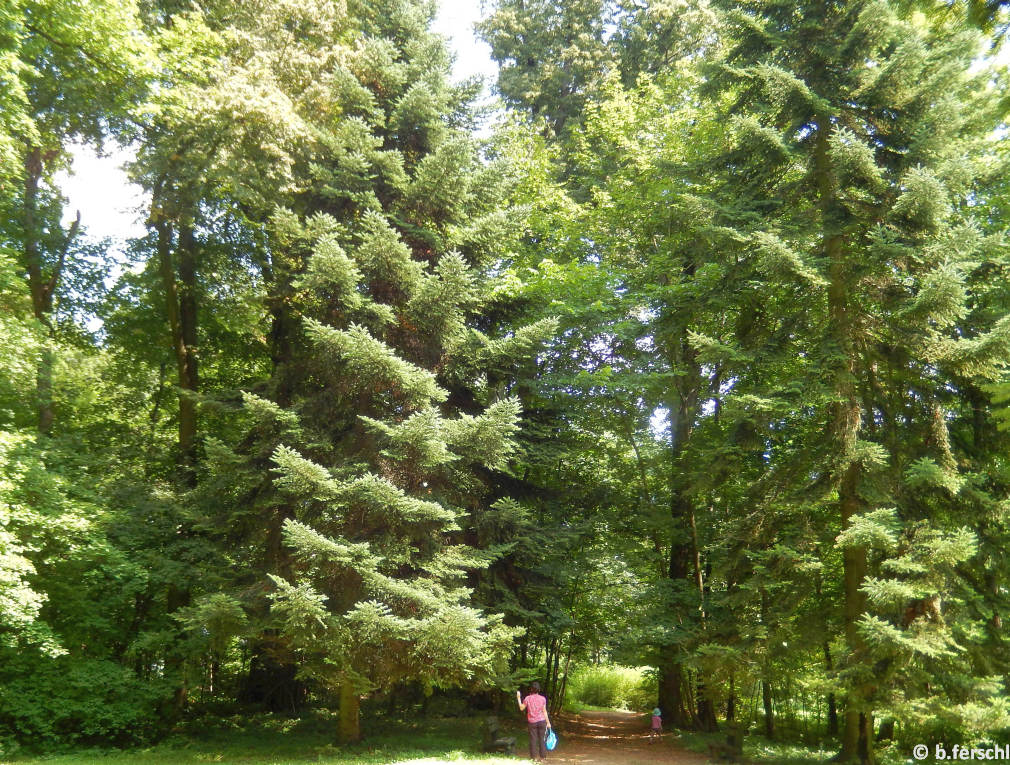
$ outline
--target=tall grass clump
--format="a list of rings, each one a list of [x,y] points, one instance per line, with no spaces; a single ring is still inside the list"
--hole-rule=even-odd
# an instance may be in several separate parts
[[[643,667],[628,667],[617,665],[592,665],[585,667],[580,667],[569,677],[565,701],[569,707],[599,707],[639,711],[649,709],[654,706],[657,692],[655,676]]]

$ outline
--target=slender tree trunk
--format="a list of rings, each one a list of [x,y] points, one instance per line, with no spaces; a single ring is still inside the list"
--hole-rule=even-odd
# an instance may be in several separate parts
[[[829,692],[827,696],[827,735],[832,736],[838,735],[839,730],[839,722],[836,702],[836,698],[834,692]],[[829,644],[826,639],[823,643],[823,649],[826,665],[826,669],[829,674],[833,671],[833,663]]]
[[[769,740],[773,740],[775,736],[775,727],[774,712],[772,694],[772,687],[768,680],[764,679],[762,682],[762,698],[764,713],[764,721],[765,735]]]
[[[54,294],[58,285],[69,248],[79,229],[81,220],[79,212],[64,240],[61,250],[54,254],[55,261],[46,273],[40,239],[41,223],[38,212],[38,194],[46,159],[38,146],[28,146],[24,158],[25,173],[23,207],[23,264],[28,276],[28,283],[34,316],[48,331],[48,337],[42,348],[36,372],[36,391],[39,432],[47,434],[51,431],[54,420],[52,381],[54,357],[52,344],[53,332],[52,315]]]
[[[686,704],[690,720],[690,726],[696,730],[700,730],[701,727],[697,712],[698,708],[697,703],[697,678],[694,672],[688,670],[685,674],[685,678]]]
[[[726,706],[726,722],[728,726],[732,726],[735,721],[736,707],[735,673],[731,671],[729,678],[729,689]]]
[[[566,692],[573,647],[573,642],[572,635],[570,635],[568,648],[566,654],[565,662],[558,693],[555,700],[553,707],[550,711],[550,714],[559,714],[563,707]]]
[[[159,213],[152,213],[152,221],[157,237],[156,245],[159,269],[166,300],[165,306],[178,373],[179,401],[178,458],[180,479],[185,486],[191,487],[195,485],[196,394],[198,390],[198,381],[196,361],[196,338],[197,328],[195,283],[196,279],[195,244],[191,225],[180,226],[176,256],[179,262],[180,280],[176,280],[176,262],[173,256],[174,226]],[[183,658],[175,657],[165,664],[178,679],[176,694],[176,713],[180,713],[187,703],[188,693],[187,667]],[[189,603],[190,593],[185,585],[173,584],[169,589],[167,609],[170,613]],[[153,207],[158,208],[159,200],[154,199]]]
[[[851,277],[846,256],[844,237],[840,229],[842,211],[835,194],[835,181],[829,155],[830,118],[822,117],[818,130],[815,159],[823,231],[824,249],[829,271],[828,298],[829,338],[840,360],[835,372],[834,388],[835,400],[831,407],[830,432],[835,460],[834,479],[837,485],[841,525],[844,529],[863,506],[858,493],[860,467],[854,456],[861,426],[861,411],[857,383],[859,372],[859,362],[854,340],[855,327],[852,300],[849,290]],[[843,617],[849,661],[862,661],[864,652],[857,626],[865,607],[865,595],[860,591],[866,572],[866,550],[862,547],[846,547],[843,551],[843,574],[844,598]],[[871,713],[866,709],[866,687],[854,686],[847,689],[840,761],[857,761],[863,765],[872,765],[873,758]]]
[[[695,510],[692,504],[688,512],[688,523],[690,531],[692,561],[695,585],[698,591],[699,603],[699,618],[703,632],[706,628],[705,603],[705,576],[702,568]],[[699,673],[696,685],[697,711],[697,720],[699,728],[706,732],[713,732],[719,729],[714,702],[708,697],[706,686]]]
[[[768,678],[771,672],[771,664],[767,639],[764,646],[765,650],[765,657],[763,663],[763,677],[761,681],[764,718],[765,735],[770,740],[774,739],[775,731],[775,724],[772,694],[772,689]],[[761,594],[760,611],[761,622],[766,630],[770,630],[769,618],[770,600],[767,590],[762,588]]]
[[[695,583],[699,596],[699,611],[703,623],[705,616],[705,597],[704,576],[701,563],[701,557],[698,536],[695,510],[692,504],[688,510],[688,523],[691,535],[691,554]]]
[[[550,674],[550,691],[553,701],[557,703],[557,690],[560,667],[561,643],[559,638],[555,643],[553,662],[553,667],[547,667]]]
[[[159,217],[153,221],[157,237],[159,269],[166,300],[166,315],[168,319],[173,353],[176,359],[179,395],[178,459],[184,483],[190,484],[194,481],[196,421],[196,408],[195,395],[198,389],[196,350],[196,333],[197,329],[195,283],[195,257],[192,227],[184,227],[180,230],[178,251],[179,263],[185,262],[185,268],[180,267],[180,279],[176,280],[176,264],[173,256],[174,228],[171,222]]]
[[[181,389],[179,419],[179,450],[185,476],[189,484],[195,481],[197,424],[197,405],[196,396],[199,390],[198,343],[197,247],[192,222],[180,224],[178,240],[179,298],[179,328],[181,343],[181,355],[179,361],[180,376],[179,381]]]
[[[694,510],[693,501],[684,490],[680,458],[693,430],[697,413],[697,402],[701,384],[701,371],[696,359],[696,352],[687,340],[688,320],[671,307],[665,310],[660,323],[666,327],[665,354],[671,369],[687,370],[684,376],[672,385],[667,402],[670,427],[667,472],[672,532],[668,574],[676,592],[681,587],[690,587],[688,580],[693,562],[695,570],[695,585],[700,572],[697,545],[691,531]],[[659,689],[660,707],[674,726],[683,728],[698,724],[697,708],[684,698],[686,676],[679,649],[670,647],[661,651],[658,670],[660,677]],[[695,272],[694,262],[688,260],[681,267],[681,277],[685,282],[693,279]],[[679,608],[669,616],[681,622],[700,617]]]
[[[692,501],[683,492],[679,458],[693,425],[693,402],[684,400],[681,396],[676,396],[669,406],[670,428],[669,470],[670,509],[673,528],[668,573],[669,579],[677,586],[690,587],[691,564],[697,562],[690,529],[693,512]],[[685,672],[676,648],[668,648],[661,653],[660,674],[660,707],[673,725],[681,728],[694,727],[697,721],[696,709],[685,703],[684,694]],[[679,614],[671,614],[671,618],[697,618],[683,611]]]
[[[38,192],[43,170],[41,150],[33,146],[27,150],[24,163],[25,171],[23,209],[24,225],[23,255],[29,281],[29,289],[35,318],[50,330],[51,297],[46,294],[41,248],[39,243]],[[36,380],[36,392],[38,416],[38,430],[42,433],[49,433],[54,419],[52,404],[52,373],[53,359],[51,346],[48,339],[43,345],[37,369]]]
[[[166,673],[176,681],[173,709],[171,713],[174,718],[182,714],[188,701],[189,691],[188,667],[182,654],[172,651],[167,657],[165,663]],[[169,586],[166,598],[166,611],[171,614],[190,604],[190,593],[187,587],[180,587],[173,584]],[[178,635],[178,640],[175,646],[177,648],[181,647],[181,635]]]

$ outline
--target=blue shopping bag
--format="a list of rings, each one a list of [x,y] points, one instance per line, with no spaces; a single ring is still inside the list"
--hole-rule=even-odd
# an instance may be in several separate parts
[[[547,733],[545,743],[548,751],[553,751],[557,745],[558,739],[552,727]]]

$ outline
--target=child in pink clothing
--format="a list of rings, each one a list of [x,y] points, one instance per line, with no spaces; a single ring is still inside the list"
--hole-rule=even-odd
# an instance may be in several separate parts
[[[662,733],[662,721],[660,708],[656,707],[652,712],[651,723],[650,740],[656,739],[660,737]]]

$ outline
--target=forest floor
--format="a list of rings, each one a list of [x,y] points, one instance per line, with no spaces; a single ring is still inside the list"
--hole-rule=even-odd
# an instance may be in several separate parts
[[[335,721],[323,717],[287,720],[269,717],[244,720],[239,717],[204,726],[196,724],[155,746],[124,750],[80,750],[73,753],[7,758],[0,751],[0,765],[11,763],[38,765],[204,765],[208,763],[234,763],[238,765],[453,765],[470,762],[486,765],[528,765],[526,727],[518,718],[507,721],[509,735],[516,735],[517,749],[514,758],[479,753],[481,717],[446,719],[423,719],[381,723],[369,731],[365,742],[347,749],[331,745]],[[558,749],[549,756],[548,765],[704,765],[710,758],[687,750],[675,734],[665,733],[661,741],[650,742],[646,715],[617,711],[584,711],[577,714],[561,715],[557,721],[560,740]]]
[[[617,711],[584,711],[579,714],[561,718],[559,748],[547,758],[549,763],[563,763],[570,765],[701,765],[711,762],[708,757],[680,747],[674,734],[664,733],[660,741],[649,740],[648,718],[640,714]]]

